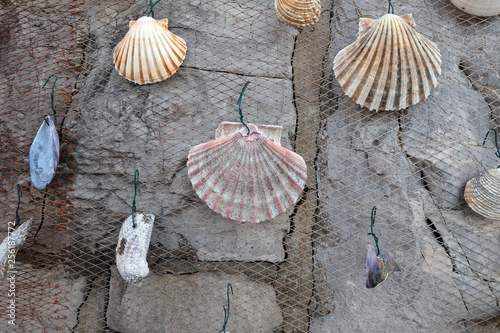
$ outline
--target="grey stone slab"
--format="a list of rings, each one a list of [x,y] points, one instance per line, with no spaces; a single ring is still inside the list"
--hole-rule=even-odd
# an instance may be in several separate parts
[[[55,332],[71,332],[77,323],[78,310],[84,300],[85,278],[81,277],[76,279],[69,277],[61,265],[50,270],[36,269],[30,265],[17,262],[16,267],[17,271],[14,275],[14,279],[0,281],[0,300],[6,307],[13,299],[15,303],[15,326],[8,325],[6,315],[3,327],[11,329],[15,327],[16,332],[50,331]],[[9,293],[15,293],[15,297],[9,297]],[[24,314],[29,308],[30,316]]]
[[[111,73],[103,92],[90,93],[88,88],[82,88],[77,129],[80,136],[75,156],[80,171],[75,178],[72,203],[76,211],[94,209],[93,213],[79,214],[79,233],[105,246],[111,246],[116,242],[114,234],[125,215],[129,214],[133,196],[133,177],[135,168],[140,171],[140,182],[137,209],[157,215],[155,230],[167,230],[166,234],[153,235],[153,239],[169,244],[168,237],[173,233],[179,233],[185,236],[192,245],[200,249],[199,258],[205,260],[270,260],[275,262],[283,259],[284,252],[281,242],[286,226],[286,216],[281,216],[272,221],[257,226],[226,220],[208,210],[205,204],[199,200],[193,190],[184,168],[189,150],[194,146],[214,139],[217,126],[223,120],[235,121],[239,120],[236,103],[241,89],[247,78],[229,74],[190,69],[185,69],[166,81],[155,85],[138,87],[127,82],[115,72]],[[291,101],[291,82],[287,80],[266,78],[250,78],[252,83],[247,89],[241,106],[246,120],[259,123],[283,125],[282,146],[290,147],[289,135],[293,132],[293,120],[295,116]],[[214,224],[201,235],[198,228]],[[117,223],[101,223],[105,215],[107,221],[114,218]],[[91,73],[88,78],[91,83],[98,74]],[[93,237],[97,233],[106,237]],[[225,245],[221,247],[222,238]]]
[[[449,53],[454,51],[446,48],[443,52],[443,73],[440,84],[427,100],[409,108],[402,116],[402,140],[403,148],[410,158],[419,165],[431,190],[435,195],[440,206],[451,208],[462,203],[463,186],[478,169],[491,167],[495,164],[493,150],[482,146],[484,136],[492,125],[491,121],[490,110],[483,96],[469,86],[464,74],[458,70],[459,59]]]
[[[185,39],[188,44],[188,49],[184,66],[188,67],[203,68],[208,70],[229,72],[262,77],[292,78],[292,68],[289,60],[292,55],[294,44],[294,38],[298,31],[285,25],[279,21],[274,9],[274,5],[268,1],[236,2],[217,1],[208,2],[198,1],[191,1],[187,6],[181,2],[172,3],[166,8],[160,9],[157,15],[164,13],[174,27],[172,31]]]
[[[411,1],[395,5],[397,15],[413,13],[418,31],[437,43],[443,56],[443,65],[438,87],[432,91],[428,99],[400,112],[370,112],[358,106],[344,94],[334,77],[330,89],[335,102],[325,101],[332,108],[324,121],[318,160],[318,188],[323,220],[317,230],[320,235],[314,240],[315,281],[321,281],[321,288],[330,290],[316,296],[315,315],[311,321],[310,332],[351,332],[388,331],[420,332],[425,331],[456,332],[465,328],[463,321],[479,320],[498,315],[495,288],[497,269],[498,226],[472,216],[463,203],[463,188],[467,180],[495,165],[490,143],[482,148],[482,139],[492,124],[492,114],[484,95],[471,85],[466,73],[461,68],[465,54],[475,47],[463,37],[471,34],[466,23],[456,21],[444,5]],[[335,3],[331,31],[333,37],[328,58],[333,61],[335,54],[357,38],[358,17],[378,18],[384,14],[379,3],[341,1]],[[375,232],[379,238],[379,244],[401,267],[402,271],[389,274],[387,280],[374,289],[365,289],[366,243],[374,243],[370,233],[370,210],[377,205]]]
[[[211,71],[229,72],[258,77],[292,78],[292,70],[290,62],[294,44],[294,38],[298,31],[285,25],[279,21],[272,4],[267,1],[253,1],[249,3],[226,2],[217,0],[212,2],[178,1],[167,4],[159,3],[154,8],[154,17],[158,19],[167,18],[169,30],[185,40],[187,44],[187,53],[182,67],[200,68]],[[100,40],[105,40],[113,48],[127,32],[130,21],[146,15],[149,9],[145,3],[126,1],[119,4],[98,5],[89,8],[87,18],[90,33]]]
[[[107,299],[109,292],[109,286],[110,272],[108,270],[95,278],[88,288],[90,289],[87,293],[85,300],[79,309],[78,316],[78,324],[74,327],[74,332],[79,333],[95,333],[102,332],[103,328],[106,327],[106,316],[105,318],[106,311]]]
[[[122,332],[138,332],[147,327],[149,332],[216,332],[222,329],[224,321],[224,306],[227,310],[227,285],[231,283],[233,294],[229,293],[230,303],[230,313],[226,328],[227,332],[269,333],[281,324],[283,319],[272,286],[252,281],[243,275],[237,274],[227,274],[201,273],[177,276],[168,274],[161,277],[153,274],[147,277],[138,285],[124,283],[113,267],[110,292],[110,301],[107,314],[107,321],[110,328]]]

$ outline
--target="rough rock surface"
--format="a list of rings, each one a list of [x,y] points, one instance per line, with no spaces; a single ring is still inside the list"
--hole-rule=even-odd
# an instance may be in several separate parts
[[[474,89],[469,82],[462,58],[483,61],[486,57],[467,57],[479,45],[460,37],[469,34],[470,25],[457,18],[453,8],[436,5],[433,15],[423,15],[418,9],[428,11],[424,4],[411,1],[406,4],[396,4],[397,14],[413,13],[419,31],[437,43],[443,57],[442,73],[439,85],[427,100],[400,112],[370,112],[357,106],[344,96],[337,82],[333,81],[332,90],[338,103],[328,110],[320,137],[324,145],[319,154],[319,197],[328,221],[322,221],[315,244],[315,279],[331,290],[330,297],[319,293],[317,306],[318,316],[311,321],[310,332],[328,332],[335,331],[366,332],[371,330],[417,332],[428,331],[455,332],[468,326],[464,322],[485,320],[499,315],[498,301],[500,294],[498,287],[499,232],[498,223],[480,218],[464,205],[462,195],[466,181],[479,173],[496,166],[494,150],[480,146],[485,134],[494,123],[495,116],[488,104],[488,96]],[[375,2],[356,4],[344,1],[335,3],[332,24],[333,39],[329,56],[332,61],[336,53],[356,38],[358,16],[375,18],[384,14]],[[378,206],[375,230],[381,247],[394,258],[403,270],[389,275],[387,280],[375,289],[365,290],[366,243],[374,243],[370,233],[370,213],[373,206]],[[491,58],[467,68],[477,74],[498,70],[498,59]],[[474,31],[479,35],[500,29],[499,18],[493,18],[487,23],[490,29]],[[333,75],[331,68],[325,68],[326,76]],[[483,81],[484,86],[492,85],[494,80]]]
[[[292,102],[291,69],[287,60],[273,66],[271,71],[254,59],[266,60],[262,54],[254,54],[243,57],[237,53],[225,56],[222,62],[213,60],[217,47],[223,40],[226,45],[239,42],[241,31],[235,29],[258,31],[248,36],[244,44],[251,48],[266,48],[266,44],[272,44],[278,53],[290,56],[293,44],[292,34],[276,30],[272,31],[254,15],[253,11],[271,11],[260,4],[248,8],[237,6],[230,10],[232,19],[219,19],[220,12],[212,8],[232,6],[218,2],[208,5],[199,4],[198,17],[192,17],[193,13],[184,14],[177,3],[172,6],[158,7],[154,17],[168,17],[171,30],[186,40],[188,51],[183,67],[172,78],[153,85],[138,86],[127,81],[113,69],[112,54],[113,48],[126,32],[127,16],[135,15],[141,7],[134,5],[120,14],[120,20],[103,25],[107,18],[116,16],[115,7],[109,7],[102,11],[95,9],[89,15],[89,35],[96,37],[85,46],[85,54],[89,59],[84,70],[85,82],[77,95],[79,120],[75,128],[79,136],[75,156],[79,171],[75,178],[72,204],[76,211],[92,209],[95,213],[84,214],[78,222],[77,233],[101,248],[113,246],[118,222],[129,213],[132,201],[134,169],[141,172],[137,208],[156,216],[153,242],[160,242],[168,251],[177,248],[176,239],[182,235],[198,250],[197,256],[203,260],[261,260],[280,262],[284,256],[281,240],[288,227],[285,216],[276,217],[273,221],[252,225],[227,220],[210,211],[206,205],[196,197],[185,171],[185,165],[189,149],[198,144],[214,139],[215,130],[221,121],[238,121],[237,99],[246,80],[252,81],[242,100],[242,109],[247,122],[284,125],[282,145],[290,147],[288,136],[293,132],[295,114]],[[231,74],[231,67],[228,63],[238,67],[241,73]],[[116,220],[117,224],[100,222],[105,217],[106,221]],[[91,237],[99,228],[101,237]],[[204,234],[198,233],[203,226]]]
[[[59,332],[72,332],[72,328],[77,324],[78,316],[78,311],[84,300],[85,277],[74,279],[69,277],[64,267],[59,266],[50,270],[36,269],[26,264],[16,263],[16,273],[9,274],[8,277],[14,276],[14,279],[0,281],[0,300],[6,307],[13,299],[15,307],[15,326],[7,324],[7,311],[3,311],[5,318],[1,331],[18,332],[50,331]],[[14,294],[12,298],[9,294]]]
[[[79,309],[78,316],[78,324],[74,327],[74,332],[79,333],[95,333],[102,332],[102,330],[106,325],[106,305],[108,304],[109,296],[109,292],[110,272],[109,269],[95,278],[86,286],[85,301]]]
[[[148,327],[148,332],[217,332],[222,328],[224,321],[224,308],[227,308],[227,294],[228,282],[232,287],[232,293],[229,291],[229,316],[226,326],[226,332],[247,332],[258,333],[272,332],[274,328],[280,325],[283,320],[280,309],[277,303],[274,289],[269,285],[255,282],[242,275],[236,274],[226,274],[200,273],[187,276],[165,275],[161,277],[156,275],[150,275],[137,285],[124,283],[114,267],[112,273],[110,292],[110,303],[108,307],[107,320],[110,328],[124,333],[142,331],[144,327]]]
[[[332,62],[337,52],[356,39],[359,17],[377,18],[387,12],[386,1],[323,1],[321,19],[314,27],[297,30],[278,21],[271,1],[174,1],[155,5],[155,18],[169,18],[169,30],[185,39],[189,48],[181,70],[164,82],[140,87],[124,79],[115,71],[111,53],[127,31],[128,22],[148,13],[147,1],[112,0],[38,0],[27,2],[9,0],[0,5],[0,65],[1,195],[7,199],[0,212],[12,220],[17,201],[16,184],[22,184],[21,217],[35,217],[34,229],[19,252],[18,313],[19,331],[132,332],[218,332],[223,326],[227,283],[233,286],[227,332],[455,332],[496,333],[500,314],[500,229],[498,223],[483,219],[466,207],[462,195],[466,181],[498,165],[491,138],[482,146],[483,135],[500,121],[500,91],[498,44],[500,17],[478,18],[460,12],[446,0],[394,2],[396,14],[413,13],[419,31],[438,44],[444,59],[439,85],[427,100],[400,112],[372,112],[362,109],[345,96],[333,75]],[[305,157],[309,177],[304,195],[294,209],[272,221],[247,225],[219,217],[197,197],[189,181],[185,165],[190,147],[212,140],[219,122],[239,120],[237,101],[245,81],[251,82],[242,99],[244,121],[284,126],[282,144]],[[59,74],[55,100],[59,121],[69,109],[65,125],[60,127],[63,150],[57,176],[46,193],[30,189],[26,155],[41,116],[49,112],[50,88],[40,88],[50,74]],[[113,265],[119,228],[132,209],[135,169],[140,172],[136,202],[137,209],[157,216],[147,259],[151,274],[139,284],[125,284]],[[380,245],[402,268],[373,290],[365,289],[366,244],[374,242],[369,233],[371,207],[378,207],[375,229]],[[41,219],[45,221],[35,241],[34,234]],[[0,286],[2,300],[6,296],[4,282]]]

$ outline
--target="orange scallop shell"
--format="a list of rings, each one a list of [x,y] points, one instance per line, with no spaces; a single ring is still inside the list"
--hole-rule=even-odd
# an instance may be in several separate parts
[[[317,22],[319,19],[321,7],[319,0],[275,0],[275,8],[280,19],[286,23],[294,27],[299,28],[310,26]]]
[[[122,76],[135,83],[142,84],[148,84],[158,82],[166,79],[174,74],[178,69],[184,60],[187,48],[185,41],[168,30],[168,19],[156,20],[150,17],[142,17],[135,21],[129,22],[129,30],[123,39],[116,47],[114,51],[114,59],[115,67]]]

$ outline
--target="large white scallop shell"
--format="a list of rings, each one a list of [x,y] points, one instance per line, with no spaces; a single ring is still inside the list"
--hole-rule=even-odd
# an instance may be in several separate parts
[[[438,47],[415,30],[415,22],[411,14],[399,16],[392,14],[387,14],[378,19],[359,18],[359,37],[351,44],[339,52],[334,59],[334,69],[335,75],[346,95],[350,97],[358,104],[372,110],[399,110],[415,104],[429,96],[431,90],[437,85],[441,70],[441,56]]]
[[[188,175],[197,194],[214,211],[227,218],[243,222],[251,222],[256,223],[270,219],[285,212],[296,203],[303,190],[307,176],[307,167],[302,157],[280,145],[281,127],[276,126],[248,124],[250,132],[241,124],[223,122],[219,127],[216,133],[221,136],[212,141],[198,145],[190,150],[187,163]],[[268,138],[265,133],[269,135],[272,139]]]
[[[116,259],[117,267],[123,279],[130,283],[137,282],[146,277],[149,272],[148,265],[146,259],[153,227],[155,216],[152,214],[147,214],[136,212],[134,215],[135,229],[133,226],[132,214],[124,221],[119,234],[118,243],[116,250]]]
[[[10,266],[15,264],[15,258],[19,248],[24,242],[30,229],[32,224],[33,218],[30,218],[25,222],[17,227],[15,230],[11,231],[11,227],[8,227],[8,236],[4,239],[0,245],[0,278],[5,278],[8,271],[14,271],[16,267]],[[9,225],[14,225],[14,222],[9,222]]]
[[[451,0],[452,4],[453,4],[458,8],[463,11],[469,14],[479,16],[494,16],[500,14],[500,0]]]
[[[156,20],[150,17],[142,17],[135,21],[129,22],[129,30],[123,39],[116,47],[114,51],[114,59],[115,67],[122,76],[131,81],[140,84],[146,84],[158,82],[166,79],[174,74],[178,69],[184,60],[187,48],[185,41],[168,30],[168,19]]]
[[[51,116],[46,116],[43,121],[30,147],[29,159],[31,179],[33,186],[37,189],[44,189],[52,180],[56,172],[60,154],[60,148],[59,137],[54,123]]]
[[[275,8],[280,19],[286,23],[294,27],[299,28],[310,26],[317,22],[319,18],[321,7],[320,0],[275,0]]]
[[[464,197],[470,208],[484,217],[496,220],[500,220],[500,169],[492,169],[482,176],[473,178],[467,182],[464,193]]]

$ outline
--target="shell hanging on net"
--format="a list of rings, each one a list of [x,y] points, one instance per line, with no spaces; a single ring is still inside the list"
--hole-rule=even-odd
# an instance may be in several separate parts
[[[495,16],[500,14],[500,1],[496,0],[451,0],[451,3],[455,5],[459,9],[469,14],[479,16]]]
[[[185,41],[168,30],[168,19],[155,20],[154,18],[144,16],[129,23],[129,30],[123,39],[116,47],[114,51],[114,59],[115,67],[122,76],[131,81],[140,84],[148,84],[158,82],[166,79],[174,74],[178,69],[184,60],[187,48]]]
[[[45,188],[52,180],[55,174],[59,160],[60,150],[59,137],[56,128],[52,119],[50,116],[46,116],[43,121],[36,135],[30,148],[29,157],[31,180],[34,187],[40,190]]]
[[[366,288],[375,288],[378,284],[382,283],[386,279],[390,272],[399,271],[401,270],[397,264],[389,256],[385,251],[381,250],[380,251],[379,255],[377,255],[377,250],[374,245],[368,244],[367,260],[366,264],[367,274],[366,284]]]
[[[271,219],[285,212],[296,203],[303,190],[307,176],[307,167],[301,156],[281,146],[279,142],[282,128],[278,126],[248,124],[250,132],[240,123],[222,122],[216,132],[215,140],[196,146],[190,150],[187,163],[188,175],[197,194],[212,210],[227,218],[243,222],[251,222],[256,223]]]
[[[411,14],[399,16],[392,14],[387,14],[378,19],[359,18],[359,37],[351,44],[339,52],[334,59],[334,73],[346,95],[350,97],[358,104],[371,110],[399,110],[415,104],[429,96],[431,90],[436,87],[441,71],[441,56],[438,47],[415,30],[415,22]]]
[[[471,209],[480,215],[489,219],[500,220],[500,169],[492,169],[482,176],[473,178],[467,182],[464,193],[464,198]]]
[[[9,262],[15,262],[15,257],[19,248],[24,242],[31,227],[34,218],[30,218],[25,222],[17,227],[14,231],[9,232],[8,236],[4,239],[0,245],[0,278],[5,278],[8,271],[15,271],[14,267],[9,266]],[[15,223],[10,221],[8,225],[14,224]]]
[[[315,23],[319,20],[321,5],[319,0],[275,0],[275,8],[280,19],[289,25],[297,28],[301,28],[313,25]]]
[[[136,228],[133,227],[132,214],[124,221],[119,233],[118,244],[116,248],[116,259],[117,267],[123,279],[130,283],[135,283],[146,277],[149,272],[148,265],[146,259],[153,227],[155,216],[152,214],[147,214],[136,212],[134,216]]]

